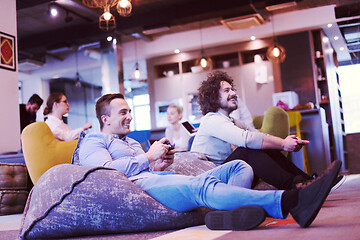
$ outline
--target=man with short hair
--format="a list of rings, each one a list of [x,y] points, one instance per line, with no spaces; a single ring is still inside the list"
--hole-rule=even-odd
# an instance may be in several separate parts
[[[299,151],[304,144],[308,144],[309,142],[291,135],[283,139],[262,133],[237,119],[230,117],[231,113],[238,108],[238,99],[233,86],[233,79],[226,72],[218,71],[209,74],[207,80],[203,81],[198,91],[198,99],[203,115],[197,132],[192,145],[191,151],[203,153],[212,161],[217,165],[237,159],[241,159],[247,162],[254,170],[255,178],[259,178],[279,189],[291,189],[304,186],[314,179],[298,168],[279,151]]]
[[[206,215],[205,222],[210,229],[222,229],[245,230],[258,226],[265,218],[265,214],[275,218],[285,218],[290,212],[301,227],[308,227],[315,218],[329,192],[332,182],[339,171],[341,165],[340,161],[335,162],[331,167],[328,172],[312,184],[301,190],[292,190],[288,191],[280,190],[257,191],[249,189],[253,178],[252,169],[243,161],[237,160],[224,164],[197,176],[188,176],[173,174],[163,171],[173,163],[175,151],[170,149],[166,138],[156,141],[145,154],[140,144],[127,136],[130,132],[131,111],[122,94],[108,94],[101,97],[96,104],[96,112],[100,125],[101,133],[89,133],[82,141],[79,152],[80,165],[109,167],[122,172],[134,183],[155,199],[164,205],[176,211],[188,211],[200,207],[205,207],[217,210]],[[153,171],[149,170],[149,164],[154,164]]]
[[[33,94],[28,101],[27,104],[20,104],[20,115],[21,131],[28,125],[36,121],[36,114],[37,112],[40,108],[43,102],[43,99],[40,98],[39,95],[35,94]]]

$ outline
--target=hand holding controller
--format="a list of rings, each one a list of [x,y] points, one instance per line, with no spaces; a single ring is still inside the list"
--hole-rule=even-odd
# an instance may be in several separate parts
[[[175,148],[175,144],[172,144],[168,141],[167,141],[163,143],[169,146],[168,151],[173,150]]]

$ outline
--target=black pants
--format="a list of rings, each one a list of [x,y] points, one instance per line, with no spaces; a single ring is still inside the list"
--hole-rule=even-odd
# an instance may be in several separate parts
[[[234,151],[229,156],[223,163],[225,163],[234,160],[243,160],[247,162],[253,169],[255,177],[253,182],[256,183],[259,178],[268,183],[279,189],[283,190],[287,190],[293,188],[295,182],[294,179],[296,176],[300,176],[295,179],[307,180],[312,178],[298,168],[290,161],[278,150],[270,150],[252,149],[239,147]]]

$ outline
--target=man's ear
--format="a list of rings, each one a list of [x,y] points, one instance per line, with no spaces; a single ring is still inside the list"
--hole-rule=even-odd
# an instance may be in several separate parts
[[[108,125],[108,116],[107,115],[103,115],[102,114],[101,119],[104,125]]]

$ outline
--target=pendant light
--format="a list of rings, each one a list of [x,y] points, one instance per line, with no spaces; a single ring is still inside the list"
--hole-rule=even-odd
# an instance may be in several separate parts
[[[82,0],[83,4],[91,8],[99,8],[104,9],[104,13],[99,17],[99,28],[104,31],[110,31],[116,28],[116,26],[115,17],[110,13],[110,9],[117,4],[119,0]]]
[[[271,19],[272,24],[273,38],[273,45],[268,48],[266,55],[269,60],[270,61],[276,63],[281,63],[285,60],[286,56],[286,52],[284,48],[277,42],[277,38],[275,34],[274,26],[274,22],[273,15]]]
[[[135,79],[140,79],[141,75],[138,62],[137,53],[137,46],[136,42],[137,40],[134,41],[135,47],[135,57],[136,61],[135,65],[135,69],[133,73]]]
[[[212,70],[213,64],[213,63],[210,57],[206,57],[205,53],[204,53],[202,37],[202,33],[201,22],[199,22],[200,41],[201,45],[201,57],[195,61],[195,65],[197,66],[201,66],[204,70]]]
[[[130,15],[132,10],[132,7],[131,0],[120,0],[117,5],[116,7],[118,12],[120,16],[126,17]]]
[[[75,57],[76,65],[76,70],[75,83],[75,87],[80,88],[81,88],[82,84],[81,83],[80,76],[78,68],[78,47],[76,47]]]

